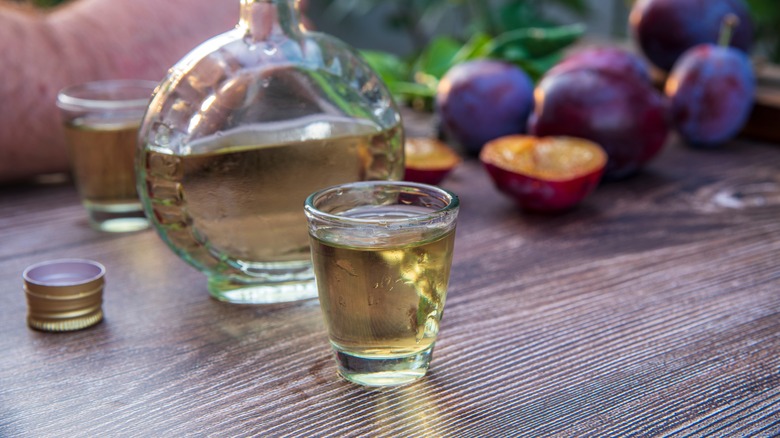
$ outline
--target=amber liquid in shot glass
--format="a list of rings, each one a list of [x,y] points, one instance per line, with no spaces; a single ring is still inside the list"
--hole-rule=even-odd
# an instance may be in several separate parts
[[[105,213],[140,212],[141,206],[136,189],[134,165],[138,132],[140,120],[117,121],[107,122],[98,120],[93,121],[86,117],[72,120],[65,124],[65,131],[69,146],[69,152],[73,172],[76,178],[83,203],[87,209],[95,214]]]
[[[457,198],[442,189],[408,183],[364,183],[341,186],[342,194],[335,202],[324,201],[315,194],[307,203],[310,222],[312,257],[322,310],[341,375],[350,381],[369,386],[397,385],[412,382],[426,374],[437,337],[447,291],[454,245]],[[328,218],[315,218],[317,208],[331,211],[335,224],[328,224]],[[391,192],[373,199],[368,190]],[[365,193],[351,197],[350,190],[356,192],[363,189]],[[331,208],[341,202],[344,206]]]
[[[152,82],[131,80],[116,80],[91,82],[66,88],[59,93],[57,102],[62,115],[73,176],[83,205],[87,211],[90,225],[98,230],[112,232],[136,231],[149,226],[136,190],[135,159],[138,146],[138,133],[142,117],[156,84]]]

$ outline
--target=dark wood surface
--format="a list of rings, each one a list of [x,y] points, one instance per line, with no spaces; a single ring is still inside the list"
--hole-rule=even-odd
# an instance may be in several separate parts
[[[496,191],[478,163],[468,160],[442,184],[460,195],[462,202],[450,292],[430,374],[408,387],[370,391],[337,378],[317,301],[262,307],[227,305],[208,298],[204,277],[170,252],[153,231],[122,235],[101,234],[88,228],[83,211],[70,184],[0,187],[0,436],[388,436],[771,436],[780,434],[780,146],[739,140],[718,151],[687,150],[672,139],[662,154],[640,175],[621,182],[605,184],[578,209],[557,217],[525,214]],[[62,257],[91,257],[107,266],[106,321],[90,329],[64,334],[41,333],[26,327],[21,272],[31,263]]]

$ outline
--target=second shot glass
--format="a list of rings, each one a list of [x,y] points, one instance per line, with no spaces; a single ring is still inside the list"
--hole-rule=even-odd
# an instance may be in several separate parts
[[[108,232],[130,232],[148,228],[149,224],[143,211],[137,192],[134,166],[138,145],[138,132],[143,115],[157,84],[151,81],[139,80],[107,80],[74,85],[59,91],[57,103],[63,120],[73,175],[83,204],[87,211],[90,225],[95,229]]]

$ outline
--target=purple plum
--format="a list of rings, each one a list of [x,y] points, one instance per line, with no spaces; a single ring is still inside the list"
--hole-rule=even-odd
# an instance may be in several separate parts
[[[665,91],[670,103],[670,117],[674,126],[686,142],[692,145],[708,147],[716,146],[733,138],[744,126],[750,114],[753,105],[755,88],[755,79],[751,62],[745,53],[734,48],[703,44],[692,48],[685,52],[675,65],[666,83]]]
[[[538,136],[567,136],[584,138],[597,143],[607,152],[608,158],[604,178],[612,180],[624,178],[635,173],[660,151],[664,144],[669,130],[665,115],[666,109],[663,96],[648,83],[630,75],[619,74],[613,71],[590,68],[580,68],[545,76],[537,86],[535,109],[529,120],[529,133]]]
[[[743,0],[638,0],[633,6],[629,21],[632,35],[647,58],[655,65],[668,72],[682,53],[696,45],[717,42],[724,17],[729,14],[735,14],[741,23],[734,34],[731,45],[746,52],[750,50],[753,40],[753,26],[748,6]]]
[[[533,108],[533,83],[528,75],[521,69],[507,62],[483,59],[465,62],[452,67],[440,81],[436,98],[436,106],[444,132],[469,153],[477,155],[486,142],[505,135],[524,133],[528,116]]]
[[[585,68],[590,68],[602,71],[610,71],[616,74],[623,75],[631,75],[642,81],[651,83],[651,77],[648,65],[638,56],[624,49],[611,46],[604,46],[600,47],[591,47],[578,50],[568,55],[547,73],[548,76],[573,70],[577,70]]]

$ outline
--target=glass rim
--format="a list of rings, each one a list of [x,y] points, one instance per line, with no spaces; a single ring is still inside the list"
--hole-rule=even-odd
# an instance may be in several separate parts
[[[354,218],[325,212],[314,206],[317,199],[327,194],[342,189],[384,186],[389,186],[401,188],[405,187],[424,190],[437,193],[445,196],[447,201],[445,206],[417,216],[401,218],[382,218],[381,223],[386,225],[410,224],[430,221],[443,216],[458,209],[460,205],[459,197],[452,191],[436,186],[420,183],[405,181],[386,181],[376,180],[374,181],[365,181],[340,184],[321,189],[309,195],[304,202],[304,208],[306,212],[320,219],[338,223],[362,225],[372,224],[381,222],[377,219]]]
[[[158,85],[155,81],[139,79],[110,79],[85,82],[68,86],[60,90],[57,95],[57,105],[64,109],[110,109],[119,110],[123,109],[144,108],[149,104],[152,94]],[[87,97],[77,97],[78,92],[103,92],[121,89],[132,89],[149,90],[148,96],[135,98]]]

